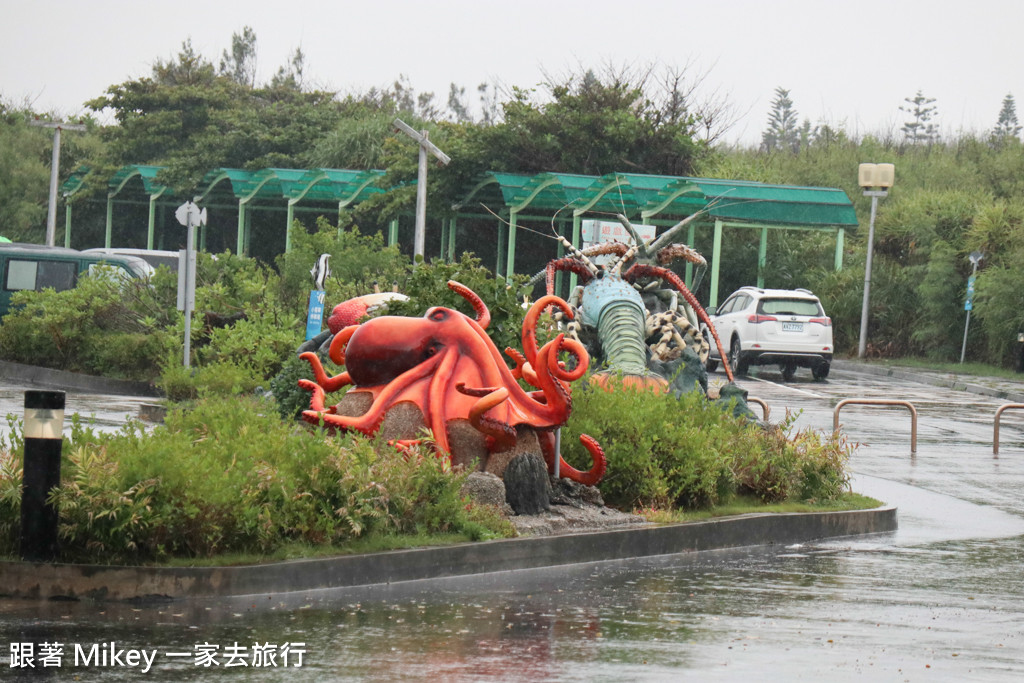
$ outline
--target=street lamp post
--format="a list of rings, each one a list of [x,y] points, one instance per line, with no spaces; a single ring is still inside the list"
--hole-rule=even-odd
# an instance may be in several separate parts
[[[64,122],[57,122],[34,119],[29,121],[29,125],[54,129],[51,166],[47,220],[46,246],[55,246],[56,216],[56,207],[59,172],[61,131],[65,130],[78,131],[85,131],[87,126],[80,124],[75,124]]]
[[[964,363],[970,319],[973,306],[973,297],[977,270],[979,262],[984,258],[983,252],[975,251],[968,256],[972,264],[972,273],[968,280],[967,291],[965,302],[966,317],[965,328],[960,360],[961,365]]]
[[[858,358],[863,358],[866,350],[871,275],[873,252],[874,227],[877,210],[877,203],[879,198],[886,197],[894,182],[894,165],[890,163],[877,164],[869,163],[861,163],[859,167],[858,176],[859,184],[863,189],[864,196],[870,196],[872,200],[865,268],[864,287],[858,354]]]

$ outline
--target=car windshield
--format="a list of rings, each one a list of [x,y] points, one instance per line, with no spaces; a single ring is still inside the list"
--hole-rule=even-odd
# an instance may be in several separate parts
[[[758,313],[773,315],[794,315],[817,316],[823,314],[818,301],[806,299],[772,298],[774,299],[764,299],[759,302],[758,309]]]

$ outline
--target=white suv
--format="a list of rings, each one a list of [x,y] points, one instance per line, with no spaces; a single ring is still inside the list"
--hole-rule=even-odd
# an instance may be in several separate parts
[[[750,365],[778,364],[785,381],[792,380],[797,367],[809,367],[815,380],[828,377],[833,351],[832,321],[825,314],[818,298],[807,289],[785,290],[761,288],[746,286],[733,293],[711,316],[714,328],[721,342],[734,375],[745,375]],[[723,359],[716,357],[719,348],[712,342],[707,364],[708,371],[713,371]]]

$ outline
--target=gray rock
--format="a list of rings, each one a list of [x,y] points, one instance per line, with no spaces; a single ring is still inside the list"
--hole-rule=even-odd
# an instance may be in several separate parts
[[[505,470],[504,475],[506,501],[518,515],[534,515],[549,510],[551,492],[546,463],[540,453],[522,453],[513,458]]]
[[[462,489],[462,493],[478,504],[491,505],[501,509],[506,507],[506,498],[505,485],[500,478],[493,474],[484,472],[473,472],[468,477]]]

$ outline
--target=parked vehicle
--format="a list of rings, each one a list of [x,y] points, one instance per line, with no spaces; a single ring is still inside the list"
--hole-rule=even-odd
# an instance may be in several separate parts
[[[131,256],[143,259],[155,269],[157,266],[164,265],[170,268],[172,272],[177,272],[179,263],[179,254],[177,251],[144,249],[132,248],[107,248],[97,247],[83,250],[87,254],[97,253],[102,254],[124,256]]]
[[[750,366],[778,364],[785,381],[793,380],[797,367],[809,367],[815,380],[828,377],[833,353],[833,338],[830,318],[826,316],[819,300],[813,293],[805,289],[788,290],[768,289],[747,286],[735,291],[711,316],[712,324],[722,344],[734,375],[745,375]],[[716,356],[719,349],[712,343],[706,369],[712,372],[723,359]]]
[[[8,312],[12,294],[17,291],[51,288],[60,291],[74,288],[82,274],[93,274],[98,267],[105,265],[114,268],[116,272],[130,278],[147,277],[153,273],[153,268],[146,262],[136,257],[84,252],[65,248],[22,243],[0,243],[0,318]]]

